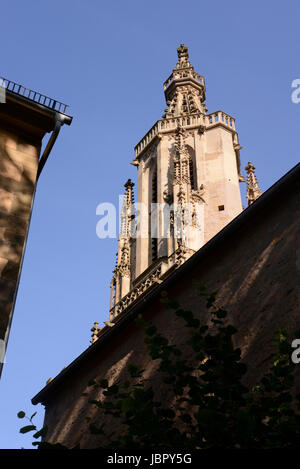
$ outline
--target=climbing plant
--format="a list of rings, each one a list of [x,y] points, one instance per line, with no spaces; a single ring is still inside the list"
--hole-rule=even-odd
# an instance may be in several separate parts
[[[110,385],[105,378],[89,382],[89,386],[101,390],[99,399],[90,400],[85,393],[89,405],[98,408],[97,417],[87,422],[87,432],[99,437],[99,448],[184,448],[188,449],[239,448],[300,448],[300,395],[294,395],[295,384],[294,379],[295,364],[291,361],[292,350],[287,330],[280,330],[276,334],[273,363],[258,383],[252,388],[246,385],[247,365],[241,361],[241,350],[234,346],[233,337],[238,330],[229,323],[226,310],[217,305],[216,293],[208,294],[202,285],[199,289],[199,296],[204,297],[209,319],[208,324],[202,324],[192,311],[184,309],[175,299],[169,299],[166,291],[162,295],[161,300],[167,308],[172,310],[176,316],[181,318],[188,331],[184,345],[171,343],[154,324],[148,324],[140,315],[136,321],[144,331],[145,341],[151,360],[155,361],[160,382],[160,394],[169,398],[160,400],[150,381],[145,378],[144,370],[132,363],[128,367],[130,379]],[[20,428],[22,433],[33,431],[35,440],[46,435],[47,427],[38,431],[31,420],[30,425]],[[59,443],[55,445],[44,442],[36,441],[32,443],[40,448],[63,448]],[[107,432],[106,420],[115,420],[117,431]],[[17,415],[24,419],[24,411]]]

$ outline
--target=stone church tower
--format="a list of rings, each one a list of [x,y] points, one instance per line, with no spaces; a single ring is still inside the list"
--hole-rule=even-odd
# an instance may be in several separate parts
[[[208,114],[205,102],[206,94],[204,77],[195,72],[189,60],[188,48],[182,43],[178,49],[178,61],[171,74],[164,84],[164,91],[167,105],[161,120],[157,121],[135,147],[135,158],[132,164],[137,167],[138,173],[137,204],[134,203],[133,190],[134,185],[129,179],[125,185],[126,189],[121,217],[121,223],[116,266],[111,284],[110,321],[112,321],[142,294],[156,283],[160,283],[164,278],[198,250],[209,240],[242,211],[242,207],[239,182],[244,180],[240,173],[239,141],[235,126],[235,119],[221,110]]]
[[[147,326],[153,325],[168,341],[170,347],[183,344],[190,338],[190,333],[180,315],[167,308],[161,300],[163,292],[176,301],[187,311],[192,311],[201,325],[208,325],[209,313],[199,295],[199,286],[205,284],[208,292],[217,292],[218,305],[230,313],[230,322],[237,330],[234,341],[236,347],[240,348],[242,361],[248,368],[246,379],[250,388],[257,384],[273,363],[274,332],[283,328],[292,333],[299,329],[299,289],[297,283],[300,266],[299,238],[300,188],[300,163],[262,194],[251,162],[246,166],[248,207],[243,211],[240,193],[239,146],[233,118],[221,111],[208,114],[205,105],[205,86],[203,77],[196,74],[188,59],[188,50],[182,44],[178,50],[178,62],[165,86],[167,106],[163,116],[136,146],[134,164],[138,170],[137,204],[134,200],[134,185],[129,179],[125,185],[125,195],[121,213],[121,223],[116,266],[111,284],[111,298],[110,319],[100,331],[97,322],[92,329],[92,343],[55,377],[48,380],[45,387],[31,400],[34,405],[42,402],[46,411],[44,424],[48,429],[46,441],[53,444],[60,443],[70,448],[93,449],[104,447],[123,432],[119,419],[98,412],[100,406],[91,406],[90,402],[101,401],[105,410],[107,402],[101,386],[90,386],[91,382],[107,381],[109,386],[120,386],[127,381],[133,384],[138,383],[131,379],[128,365],[133,364],[143,371],[141,378],[153,389],[155,398],[167,409],[171,407],[170,391],[152,358],[145,340],[145,330],[136,323],[141,314]],[[106,439],[102,434],[92,434],[89,429],[91,422],[111,435]],[[191,351],[183,346],[180,360],[191,360]],[[296,394],[300,381],[299,372],[296,376]]]

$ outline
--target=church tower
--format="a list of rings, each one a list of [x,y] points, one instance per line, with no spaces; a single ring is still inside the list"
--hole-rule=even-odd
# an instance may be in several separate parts
[[[133,200],[133,183],[129,180],[125,185],[125,194],[121,217],[121,227],[118,245],[117,261],[111,285],[110,320],[111,322],[147,290],[161,281],[201,247],[242,211],[242,206],[239,183],[244,180],[240,173],[239,143],[234,118],[222,111],[218,111],[208,114],[205,101],[206,93],[204,77],[195,72],[189,60],[188,48],[183,44],[177,49],[178,61],[170,76],[164,83],[164,91],[167,106],[162,116],[145,135],[135,147],[135,157],[133,163],[138,169],[137,204]]]

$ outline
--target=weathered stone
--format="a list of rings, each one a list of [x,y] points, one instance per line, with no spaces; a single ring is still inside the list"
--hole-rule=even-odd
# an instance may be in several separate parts
[[[242,211],[241,197],[239,184],[241,180],[239,156],[239,144],[234,119],[222,111],[208,114],[204,99],[206,94],[204,77],[196,73],[188,58],[188,48],[182,44],[178,50],[178,62],[171,75],[164,85],[165,96],[168,107],[162,119],[153,126],[136,146],[134,163],[138,168],[138,180],[137,201],[140,207],[145,207],[144,213],[136,221],[138,233],[133,246],[129,233],[126,241],[120,236],[117,264],[111,285],[110,320],[115,320],[139,295],[144,293],[154,282],[164,278],[193,254]],[[147,278],[148,269],[155,265],[160,261],[156,279]],[[140,290],[136,289],[135,282],[144,275],[144,284]],[[155,214],[152,204],[160,204],[160,212]],[[191,211],[192,223],[186,221],[185,214]]]

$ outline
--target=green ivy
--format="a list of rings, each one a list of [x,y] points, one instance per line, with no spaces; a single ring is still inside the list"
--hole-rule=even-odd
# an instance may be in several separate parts
[[[216,305],[216,292],[208,294],[202,285],[199,289],[199,296],[204,297],[209,315],[210,325],[202,324],[192,311],[183,309],[175,299],[169,299],[166,291],[162,293],[161,302],[183,320],[189,331],[188,337],[183,345],[191,350],[187,361],[179,344],[171,344],[155,325],[146,323],[140,315],[136,321],[139,326],[144,329],[145,341],[150,358],[156,362],[161,381],[161,394],[168,398],[158,402],[150,381],[144,378],[144,370],[133,364],[128,365],[130,380],[114,383],[111,387],[106,379],[88,382],[90,387],[102,388],[102,397],[97,400],[88,400],[89,404],[96,407],[99,411],[96,421],[88,422],[87,431],[94,435],[100,435],[100,446],[107,448],[183,448],[190,449],[239,448],[243,449],[300,448],[300,396],[293,397],[295,366],[290,359],[292,350],[287,331],[280,329],[275,338],[277,352],[273,358],[273,364],[257,385],[250,389],[244,384],[247,367],[241,360],[241,350],[234,347],[233,337],[238,331],[227,322],[227,312]],[[116,420],[119,431],[107,433],[105,423],[108,417]],[[40,448],[62,449],[62,445],[36,441],[32,443]],[[37,429],[32,423],[33,414],[30,420],[31,425],[21,428],[20,432],[25,433]],[[34,439],[46,436],[47,427],[33,434]],[[22,410],[17,417],[24,418],[25,414]]]

